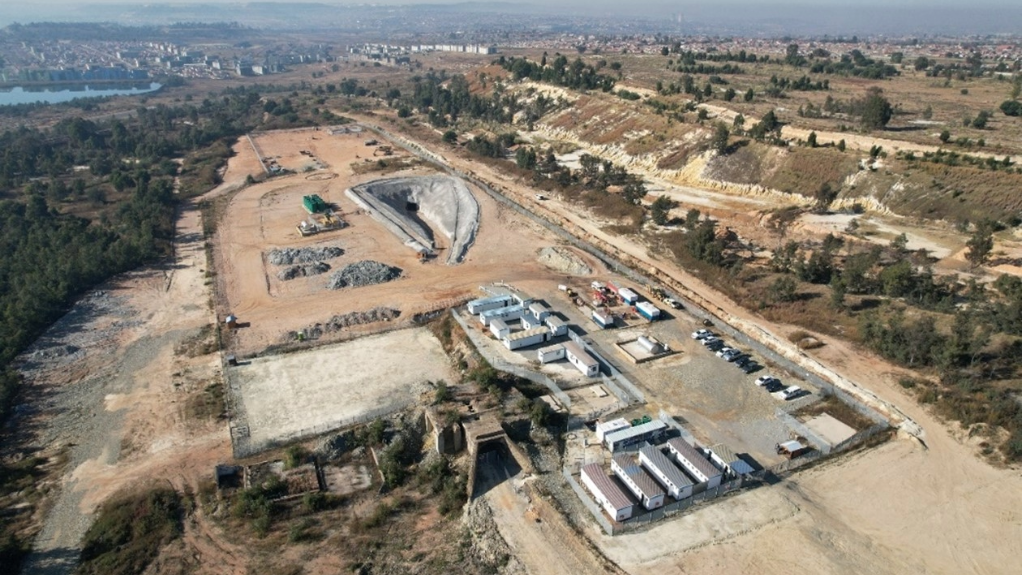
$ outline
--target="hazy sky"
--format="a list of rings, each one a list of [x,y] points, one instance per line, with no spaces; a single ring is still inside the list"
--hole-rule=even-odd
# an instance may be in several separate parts
[[[485,4],[509,3],[524,5],[578,7],[606,7],[621,8],[624,4],[632,8],[664,10],[674,12],[683,12],[688,8],[704,8],[722,4],[733,5],[753,5],[759,7],[778,6],[851,7],[857,6],[916,7],[924,8],[933,6],[970,7],[980,6],[989,7],[1018,7],[1018,0],[972,0],[964,3],[960,0],[752,0],[675,1],[655,0],[633,0],[626,2],[619,0],[555,0],[518,2],[511,0],[478,0],[469,3]],[[123,4],[132,5],[155,4],[246,4],[246,0],[176,0],[143,2],[138,0],[83,0],[79,1],[57,0],[32,0],[30,4],[87,6],[97,4]],[[462,4],[466,0],[378,0],[371,2],[362,2],[319,0],[256,0],[264,2],[282,4],[305,4],[309,3],[354,5]]]

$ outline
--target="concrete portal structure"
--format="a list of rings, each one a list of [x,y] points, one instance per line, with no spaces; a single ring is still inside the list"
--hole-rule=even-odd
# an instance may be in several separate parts
[[[480,214],[479,204],[465,183],[461,179],[445,175],[423,176],[379,179],[362,184],[346,190],[347,195],[391,231],[406,245],[422,253],[433,253],[435,249],[433,230],[423,219],[427,220],[440,233],[447,237],[450,242],[447,263],[451,265],[462,262],[474,240],[478,229]]]
[[[618,455],[612,458],[611,469],[615,474],[641,503],[645,509],[651,510],[664,506],[665,492],[630,456]]]
[[[616,521],[623,521],[629,519],[633,514],[634,502],[618,484],[595,462],[581,467],[581,478],[582,482],[609,516]]]
[[[639,450],[639,462],[666,489],[668,494],[676,499],[683,499],[691,496],[694,482],[688,477],[657,448],[651,445],[647,445]]]
[[[680,438],[673,438],[667,442],[667,448],[678,463],[694,478],[700,483],[706,483],[706,488],[713,488],[720,485],[722,477],[722,471],[712,464],[697,448]]]

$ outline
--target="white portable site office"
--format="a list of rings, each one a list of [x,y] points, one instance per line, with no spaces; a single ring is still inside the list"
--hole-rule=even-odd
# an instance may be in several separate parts
[[[665,487],[669,495],[680,500],[691,496],[694,482],[688,477],[656,447],[648,445],[639,450],[639,459],[640,463],[661,485]]]
[[[678,463],[694,478],[700,483],[707,483],[707,488],[713,488],[720,485],[722,477],[722,472],[693,446],[681,438],[672,438],[667,443],[668,449]]]
[[[582,482],[605,511],[616,521],[623,521],[630,518],[633,514],[634,502],[618,484],[609,476],[603,470],[597,462],[582,466],[581,475]]]

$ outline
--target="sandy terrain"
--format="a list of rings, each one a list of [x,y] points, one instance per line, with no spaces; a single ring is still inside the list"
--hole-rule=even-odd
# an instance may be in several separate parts
[[[400,309],[404,318],[466,296],[478,294],[477,286],[499,280],[518,283],[541,280],[555,282],[559,276],[535,262],[535,251],[550,243],[537,228],[505,211],[477,190],[471,189],[480,205],[481,218],[477,237],[464,262],[454,270],[437,261],[422,264],[415,253],[344,195],[345,188],[377,178],[379,174],[353,175],[349,164],[365,152],[364,135],[327,136],[322,132],[282,132],[260,136],[258,145],[264,155],[282,155],[279,149],[306,149],[328,165],[339,177],[327,181],[307,180],[306,175],[296,174],[247,187],[234,196],[218,232],[217,262],[228,306],[220,314],[233,313],[252,326],[238,331],[232,349],[243,356],[279,342],[287,331],[298,330],[338,314],[384,306]],[[325,275],[282,282],[276,279],[276,268],[265,263],[264,253],[272,247],[299,247],[322,244],[340,245],[346,254],[327,263],[338,269],[359,260],[371,259],[403,269],[402,279],[383,285],[333,291],[324,289]],[[328,202],[336,204],[350,227],[301,239],[294,227],[306,214],[301,205],[301,196],[316,192]],[[241,153],[229,162],[228,177],[239,178],[241,169],[252,169],[252,154]],[[395,174],[400,175],[432,173],[425,169]]]
[[[250,440],[256,446],[282,438],[310,434],[313,429],[340,427],[340,423],[370,411],[390,406],[401,407],[418,397],[426,381],[454,381],[455,376],[439,341],[424,327],[389,332],[302,352],[256,358],[233,369],[230,378],[240,397],[239,413],[244,413]]]
[[[202,269],[205,265],[198,209],[185,205],[178,223],[178,248],[174,264],[164,269],[148,269],[117,277],[103,288],[119,298],[117,314],[127,313],[131,319],[117,336],[101,345],[85,348],[85,355],[47,379],[29,382],[44,387],[57,398],[69,394],[75,405],[63,413],[55,413],[49,424],[57,440],[71,445],[71,464],[24,572],[50,574],[72,573],[77,560],[79,541],[91,521],[95,508],[117,490],[156,481],[168,482],[177,489],[194,491],[216,463],[230,459],[230,440],[225,425],[215,420],[197,420],[186,416],[187,399],[217,377],[219,362],[216,354],[191,358],[175,354],[175,347],[212,320]],[[209,545],[210,530],[198,509],[195,519],[186,523],[184,541],[194,544],[190,555],[219,573],[245,573],[243,555],[228,544]],[[109,325],[112,317],[101,315],[74,329],[86,333]],[[89,416],[84,426],[75,422],[76,412]]]
[[[905,438],[797,475],[794,479],[750,492],[700,511],[682,520],[666,522],[647,532],[610,539],[591,531],[607,554],[630,572],[715,573],[726,571],[787,574],[793,572],[838,573],[1014,573],[1022,545],[1022,479],[1017,470],[994,469],[976,457],[976,449],[904,394],[896,384],[900,370],[843,342],[833,341],[814,354],[825,367],[854,378],[854,382],[882,401],[890,402],[924,439]],[[644,249],[618,237],[611,237],[573,212],[573,207],[557,201],[529,202],[532,190],[491,169],[450,155],[446,160],[518,195],[520,202],[545,212],[545,216],[580,230],[642,263],[675,277],[729,317],[764,333],[784,333],[792,328],[771,323],[741,309],[691,275],[664,262],[651,262]]]

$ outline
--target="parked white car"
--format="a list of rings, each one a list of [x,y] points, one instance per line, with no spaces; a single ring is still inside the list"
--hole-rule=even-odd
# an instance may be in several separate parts
[[[757,386],[763,386],[773,381],[780,381],[776,377],[769,375],[764,375],[757,378],[755,382]]]
[[[700,329],[694,332],[693,332],[691,337],[696,340],[703,340],[709,337],[714,337],[713,332],[705,329]]]

